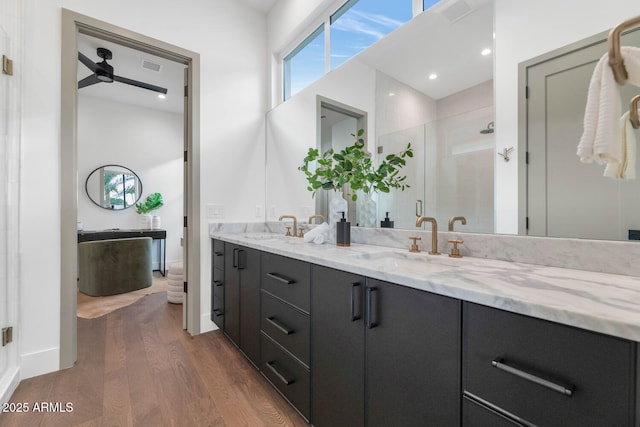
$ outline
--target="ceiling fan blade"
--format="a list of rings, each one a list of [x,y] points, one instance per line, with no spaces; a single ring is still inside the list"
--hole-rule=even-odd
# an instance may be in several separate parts
[[[78,89],[79,89],[101,82],[97,77],[95,74],[92,74],[78,82]]]
[[[85,55],[80,52],[78,52],[78,58],[81,63],[82,63],[93,72],[95,73],[97,69],[97,64],[92,61]]]
[[[114,75],[113,78],[116,81],[149,90],[163,94],[167,94],[167,89],[161,87],[130,79],[119,76]]]

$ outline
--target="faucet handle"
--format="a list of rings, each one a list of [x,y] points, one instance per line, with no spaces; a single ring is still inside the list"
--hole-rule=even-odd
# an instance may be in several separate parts
[[[286,231],[287,229],[285,236],[291,236],[291,227],[286,227]]]
[[[413,242],[411,246],[409,251],[415,253],[421,252],[417,244],[417,240],[421,240],[421,238],[419,237],[409,237],[410,240],[413,240]]]
[[[304,229],[303,227],[299,227],[298,236],[296,237],[303,238],[304,236]]]
[[[453,246],[449,255],[449,257],[458,258],[462,258],[462,256],[458,247],[458,244],[462,244],[463,240],[458,239],[454,239],[452,240],[448,240],[448,242],[453,244]]]

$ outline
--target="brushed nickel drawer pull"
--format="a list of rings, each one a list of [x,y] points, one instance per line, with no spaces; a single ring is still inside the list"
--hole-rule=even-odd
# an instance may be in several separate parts
[[[571,397],[573,393],[574,387],[570,386],[566,387],[524,371],[513,367],[506,364],[503,359],[497,359],[492,361],[493,366],[498,369],[547,388],[569,397]]]
[[[267,273],[267,276],[273,279],[283,283],[286,284],[293,284],[296,282],[295,281],[284,277],[279,275],[275,273]]]
[[[290,335],[294,333],[294,330],[288,327],[276,318],[272,316],[273,317],[267,317],[266,320],[279,330],[286,335]]]
[[[288,377],[277,369],[279,365],[276,361],[270,361],[272,362],[267,362],[266,365],[276,376],[281,381],[286,385],[290,385],[295,382],[295,379],[286,378]]]

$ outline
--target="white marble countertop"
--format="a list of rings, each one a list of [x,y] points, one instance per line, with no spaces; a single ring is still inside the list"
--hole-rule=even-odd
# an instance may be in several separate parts
[[[640,281],[638,277],[487,259],[464,257],[460,259],[450,258],[445,254],[434,256],[423,252],[416,254],[400,249],[355,243],[350,247],[344,248],[329,244],[319,245],[305,243],[302,239],[267,233],[229,233],[212,231],[211,237],[273,253],[442,295],[598,332],[635,341],[640,341]]]

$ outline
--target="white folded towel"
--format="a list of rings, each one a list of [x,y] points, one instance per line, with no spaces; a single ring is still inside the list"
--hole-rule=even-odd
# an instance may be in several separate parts
[[[621,113],[621,102],[618,84],[616,82],[609,64],[609,56],[607,52],[598,62],[591,78],[584,118],[584,131],[577,149],[577,154],[583,163],[590,163],[594,160],[598,163],[620,163],[622,159],[622,147],[619,120]],[[624,64],[628,74],[627,83],[640,87],[640,48],[623,46],[621,50]]]
[[[325,221],[323,223],[315,227],[306,233],[303,238],[305,242],[311,242],[317,244],[322,244],[328,241],[329,226]]]
[[[619,125],[621,136],[622,156],[620,162],[609,162],[605,168],[604,176],[616,179],[626,180],[629,179],[635,179],[636,151],[636,142],[635,131],[629,119],[630,113],[628,110],[619,120]]]

